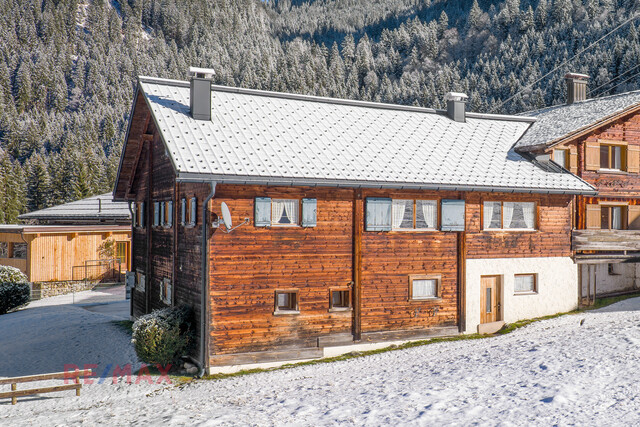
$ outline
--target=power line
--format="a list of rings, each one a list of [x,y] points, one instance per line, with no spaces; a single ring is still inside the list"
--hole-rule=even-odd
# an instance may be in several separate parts
[[[605,83],[593,89],[591,89],[588,91],[592,94],[600,89],[605,86],[620,78],[634,70],[640,67],[640,64],[639,64],[619,75],[611,79]],[[597,96],[593,96],[591,97],[595,97]],[[612,89],[607,89],[610,90]]]
[[[593,98],[597,98],[598,97],[607,91],[609,91],[614,89],[625,83],[630,80],[640,75],[640,72],[637,72],[628,78],[619,83],[611,88],[610,88],[595,96],[593,96]]]
[[[558,70],[563,67],[568,63],[586,51],[590,49],[596,45],[601,41],[616,31],[639,17],[640,17],[640,14],[636,14],[626,20],[591,44],[578,52],[570,58],[565,61],[535,81],[526,86],[522,89],[502,102],[496,107],[491,111],[495,111],[500,108],[506,103],[510,101],[525,90],[530,88]]]

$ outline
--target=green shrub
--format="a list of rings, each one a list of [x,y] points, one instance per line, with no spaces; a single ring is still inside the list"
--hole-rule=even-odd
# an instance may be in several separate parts
[[[133,325],[133,334],[132,342],[139,359],[146,363],[153,364],[159,363],[165,365],[177,361],[189,348],[193,341],[193,335],[191,323],[191,310],[186,307],[175,307],[155,311],[139,318]]]
[[[18,269],[13,267],[8,266],[0,265],[0,283],[27,283],[28,281],[27,276]]]
[[[0,283],[0,315],[19,307],[29,303],[30,299],[30,287],[28,283]]]

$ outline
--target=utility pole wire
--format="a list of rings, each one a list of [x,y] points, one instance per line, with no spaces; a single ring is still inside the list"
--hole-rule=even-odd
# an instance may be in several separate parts
[[[605,83],[593,89],[588,90],[591,94],[598,91],[598,90],[607,85],[629,73],[634,70],[640,67],[640,64],[639,64],[619,75],[611,79]],[[607,91],[603,91],[602,93],[606,92]],[[612,87],[611,89],[607,89],[609,90],[613,89]],[[594,97],[598,97],[596,96],[591,96]],[[616,87],[618,86],[614,86],[614,88]]]
[[[597,40],[581,50],[571,57],[535,81],[526,86],[522,89],[502,102],[496,107],[491,111],[494,112],[499,108],[500,108],[506,103],[510,101],[520,94],[525,90],[530,88],[558,70],[563,67],[568,63],[586,51],[592,48],[604,39],[616,31],[639,17],[640,17],[640,14],[635,14],[601,37]]]
[[[638,72],[614,86],[613,87],[606,90],[596,96],[594,96],[594,98],[599,96],[606,92],[606,91],[615,89],[615,88],[640,75],[640,72]]]

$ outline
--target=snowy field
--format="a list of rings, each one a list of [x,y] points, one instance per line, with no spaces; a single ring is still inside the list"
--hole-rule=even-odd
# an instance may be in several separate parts
[[[110,383],[86,385],[79,399],[69,392],[21,401],[14,407],[4,400],[0,405],[0,424],[7,425],[192,425],[455,425],[639,425],[640,419],[640,298],[620,302],[603,310],[538,322],[507,335],[480,340],[440,343],[340,362],[255,374],[215,381],[200,380],[180,388],[163,385]]]

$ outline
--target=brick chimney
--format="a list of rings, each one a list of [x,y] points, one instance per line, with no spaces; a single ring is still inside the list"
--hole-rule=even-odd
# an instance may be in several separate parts
[[[455,121],[464,123],[466,120],[465,105],[468,98],[467,94],[454,92],[450,92],[445,95],[445,99],[447,104],[447,114],[449,118]]]
[[[197,120],[211,120],[211,85],[212,79],[215,73],[213,69],[200,68],[196,67],[190,67],[189,71],[190,83],[190,110],[193,118]]]
[[[589,76],[584,74],[572,73],[568,73],[565,75],[565,79],[567,86],[567,98],[566,102],[568,105],[572,104],[576,102],[583,101],[587,99],[586,93],[587,83]]]

